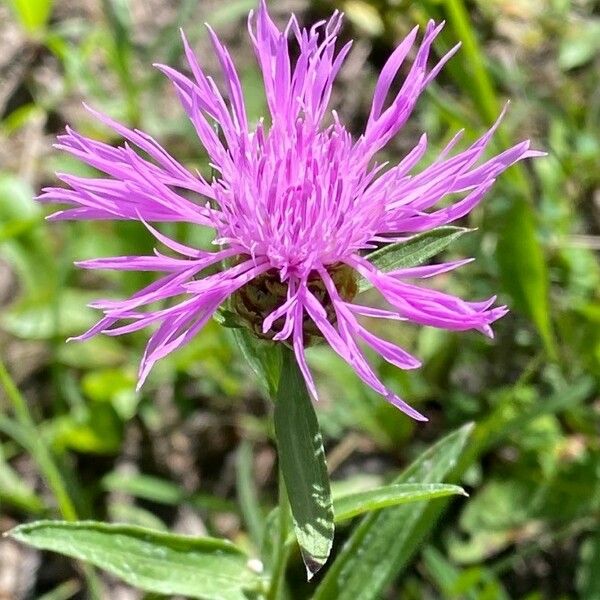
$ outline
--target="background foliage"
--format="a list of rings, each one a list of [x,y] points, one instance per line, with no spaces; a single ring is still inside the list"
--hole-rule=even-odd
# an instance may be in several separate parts
[[[424,130],[428,133],[432,157],[458,128],[471,140],[495,119],[507,97],[513,101],[497,140],[497,150],[527,136],[550,155],[507,173],[464,225],[478,229],[452,243],[447,256],[477,256],[477,262],[435,283],[473,299],[496,293],[513,311],[496,325],[496,340],[400,325],[388,332],[425,359],[424,369],[408,373],[378,363],[382,376],[431,419],[427,424],[413,423],[357,382],[346,366],[324,347],[309,352],[323,396],[318,408],[334,489],[358,490],[389,482],[428,445],[468,421],[477,423],[455,472],[471,496],[441,505],[425,519],[440,518],[415,555],[405,557],[385,577],[390,599],[600,598],[600,399],[597,392],[600,375],[600,6],[592,0],[345,0],[288,0],[271,4],[280,17],[293,9],[306,24],[327,15],[335,5],[347,13],[344,35],[357,40],[333,100],[356,132],[363,126],[376,73],[395,44],[415,24],[434,17],[448,20],[437,53],[461,39],[464,47],[422,99],[414,118],[388,149],[390,161],[398,160]],[[251,118],[265,112],[260,78],[246,43],[244,18],[253,1],[11,0],[0,6],[0,356],[0,532],[34,518],[89,518],[229,538],[253,552],[265,526],[264,515],[276,503],[275,455],[264,392],[238,352],[231,331],[212,322],[191,345],[159,364],[141,394],[134,393],[136,370],[146,334],[96,339],[77,346],[63,341],[93,323],[94,312],[84,306],[92,297],[129,294],[148,281],[148,274],[78,272],[71,266],[74,259],[150,251],[153,242],[144,227],[128,223],[49,224],[32,197],[60,171],[82,172],[82,166],[51,150],[52,139],[69,123],[85,133],[108,139],[81,107],[82,100],[152,134],[187,165],[206,171],[206,157],[162,76],[149,66],[154,62],[182,64],[178,28],[183,25],[208,70],[216,70],[201,23],[208,20],[226,39],[241,66]],[[88,584],[106,598],[139,598],[140,593],[64,558],[0,539],[0,598],[83,598]],[[171,232],[190,243],[207,244],[211,234],[177,223]],[[292,554],[289,577],[300,594],[309,597],[299,556]],[[336,591],[333,575],[320,588],[324,597]],[[345,529],[341,527],[334,552],[341,556]]]

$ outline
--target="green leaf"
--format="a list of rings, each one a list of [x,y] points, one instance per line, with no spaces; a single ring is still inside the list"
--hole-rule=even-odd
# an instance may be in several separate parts
[[[5,459],[4,452],[2,445],[0,443],[0,506],[5,503],[31,513],[41,513],[45,507],[42,501],[22,478],[13,470]]]
[[[283,362],[276,400],[274,415],[274,420],[280,466],[289,498],[296,537],[298,541],[309,579],[325,564],[332,547],[334,531],[334,516],[329,482],[322,439],[317,418],[302,375],[297,365],[292,351],[286,348],[283,351]]]
[[[210,538],[199,538],[169,534],[139,527],[88,522],[39,521],[14,528],[8,535],[14,539],[39,549],[48,550],[88,562],[118,577],[127,583],[143,590],[168,595],[180,595],[205,599],[242,600],[246,598],[244,591],[257,587],[259,579],[247,566],[247,557],[235,546],[227,541]]]
[[[555,345],[551,322],[548,296],[549,288],[549,277],[542,249],[537,239],[533,212],[531,207],[525,200],[517,199],[512,202],[510,209],[501,218],[502,226],[498,242],[497,254],[504,285],[512,297],[516,306],[531,318],[538,330],[551,357],[556,355]]]
[[[44,28],[48,21],[52,8],[53,0],[10,0],[10,3],[20,23],[28,33],[35,33]]]
[[[412,267],[422,264],[430,258],[444,250],[449,244],[471,230],[470,229],[451,226],[446,226],[413,236],[405,241],[390,244],[372,252],[365,257],[382,272],[388,272],[396,269]],[[362,277],[358,284],[359,293],[373,286]]]
[[[271,397],[275,396],[280,375],[281,369],[281,354],[275,344],[260,339],[254,336],[246,327],[230,329],[230,330],[242,354],[247,361],[251,369],[258,377],[260,382]]]
[[[384,509],[365,517],[349,538],[319,586],[313,600],[367,600],[380,598],[383,590],[403,569],[414,552],[418,549],[423,538],[433,526],[445,503],[414,503],[409,505]],[[395,480],[394,484],[419,483],[436,483],[448,477],[460,457],[473,426],[466,425],[446,437],[426,451]]]
[[[133,496],[161,504],[174,505],[182,501],[184,495],[180,487],[169,481],[152,476],[140,474],[122,473],[113,470],[103,477],[101,481],[102,486],[105,490],[122,492]]]
[[[237,507],[235,503],[226,499],[206,494],[187,494],[181,487],[170,481],[153,476],[142,474],[128,474],[112,471],[103,477],[101,481],[102,487],[107,490],[121,492],[156,503],[169,505],[188,504],[198,509],[237,513]]]
[[[451,495],[467,495],[462,487],[449,484],[435,484],[431,483],[419,484],[412,484],[408,483],[383,486],[370,490],[342,496],[334,499],[335,522],[343,521],[364,513],[378,510],[387,507],[444,497]]]

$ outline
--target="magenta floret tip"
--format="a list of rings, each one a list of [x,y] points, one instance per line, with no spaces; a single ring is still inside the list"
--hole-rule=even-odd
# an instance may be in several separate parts
[[[118,335],[154,327],[140,366],[138,391],[156,362],[197,335],[225,301],[250,305],[253,332],[292,347],[311,396],[318,394],[303,352],[315,337],[323,338],[353,369],[363,382],[415,420],[426,421],[426,417],[388,390],[368,363],[361,346],[368,346],[396,368],[417,369],[421,362],[396,345],[371,333],[357,317],[400,320],[458,331],[473,329],[492,336],[491,324],[508,312],[505,306],[491,308],[495,299],[473,303],[417,284],[419,280],[457,269],[473,259],[383,272],[369,262],[369,252],[386,241],[399,241],[456,221],[472,211],[502,171],[524,158],[544,155],[522,142],[493,157],[485,158],[492,137],[507,108],[484,135],[462,151],[454,151],[461,134],[456,135],[430,166],[418,168],[427,148],[426,134],[397,166],[375,165],[378,152],[398,133],[411,114],[421,93],[461,45],[457,44],[430,68],[430,50],[444,23],[429,22],[415,51],[417,27],[400,43],[383,68],[377,82],[365,131],[354,138],[330,106],[333,85],[349,50],[349,43],[338,49],[337,38],[342,16],[336,12],[329,20],[303,30],[293,15],[282,32],[269,17],[266,1],[260,0],[258,11],[249,15],[250,41],[263,76],[271,125],[248,123],[240,79],[229,53],[207,23],[223,76],[222,87],[205,73],[195,56],[184,33],[180,30],[191,76],[187,76],[163,64],[153,64],[169,78],[214,168],[210,182],[197,171],[190,171],[145,133],[122,126],[83,103],[85,108],[125,140],[120,148],[86,137],[67,127],[57,146],[101,173],[92,178],[58,175],[68,187],[44,189],[38,200],[67,205],[49,219],[138,220],[166,250],[148,256],[116,257],[78,261],[79,268],[156,271],[161,274],[151,283],[125,300],[100,300],[89,304],[105,314],[98,324],[74,340],[87,339],[97,334]],[[213,252],[190,247],[162,233],[155,224],[181,222],[214,228],[219,247]],[[358,275],[365,278],[389,305],[385,310],[354,303]],[[259,303],[266,291],[274,296],[263,306]],[[399,72],[407,73],[399,86]]]

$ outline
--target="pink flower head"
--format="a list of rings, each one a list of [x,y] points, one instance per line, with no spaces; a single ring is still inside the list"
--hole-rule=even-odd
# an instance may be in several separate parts
[[[368,385],[413,418],[426,420],[382,383],[362,354],[359,341],[402,370],[417,368],[421,362],[406,351],[368,331],[358,318],[362,316],[401,320],[453,330],[476,329],[491,336],[490,324],[506,313],[506,307],[491,307],[495,299],[472,303],[406,281],[431,276],[461,265],[466,261],[382,272],[369,262],[366,250],[458,220],[475,207],[500,173],[519,160],[536,155],[525,141],[482,163],[482,158],[498,123],[463,152],[452,153],[458,134],[429,167],[413,172],[426,150],[425,135],[398,165],[385,169],[374,164],[375,155],[403,128],[419,96],[458,47],[454,48],[430,69],[428,63],[430,47],[443,26],[429,22],[399,92],[390,94],[391,85],[415,44],[417,28],[394,50],[379,76],[364,133],[354,140],[334,111],[327,111],[333,83],[352,44],[335,49],[343,15],[337,12],[329,19],[303,30],[293,15],[283,31],[273,23],[263,0],[257,12],[249,15],[249,35],[263,75],[271,125],[261,122],[254,128],[248,123],[240,81],[229,52],[209,27],[209,33],[223,73],[224,87],[220,88],[202,69],[184,36],[183,42],[192,77],[160,64],[158,68],[169,78],[217,174],[210,182],[183,166],[146,133],[127,128],[92,110],[93,114],[127,141],[118,148],[85,137],[68,128],[57,145],[104,174],[93,178],[57,175],[69,188],[47,187],[39,199],[71,205],[51,219],[138,219],[169,252],[89,260],[78,263],[82,268],[153,271],[165,274],[126,300],[99,300],[92,305],[104,312],[104,318],[77,339],[87,339],[97,334],[120,335],[155,325],[140,366],[140,386],[155,362],[193,338],[226,300],[254,280],[272,278],[284,291],[277,304],[262,316],[261,333],[292,346],[309,390],[316,397],[315,386],[304,355],[307,326],[317,331]],[[151,222],[185,222],[215,229],[217,249],[212,252],[190,247],[163,235]],[[390,308],[372,308],[355,303],[337,284],[333,271],[342,268],[360,275],[382,294]],[[217,274],[202,275],[206,268],[227,264]],[[434,208],[442,199],[460,197],[444,208]],[[156,303],[171,298],[168,308],[156,307]]]

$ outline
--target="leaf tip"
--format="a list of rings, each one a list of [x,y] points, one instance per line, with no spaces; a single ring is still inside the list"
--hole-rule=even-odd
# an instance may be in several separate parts
[[[461,430],[463,434],[464,435],[468,437],[473,431],[475,427],[475,422],[471,421],[462,426]]]
[[[326,561],[320,561],[316,559],[311,555],[305,552],[301,552],[307,575],[307,581],[311,581],[313,577],[317,574],[324,565]]]

